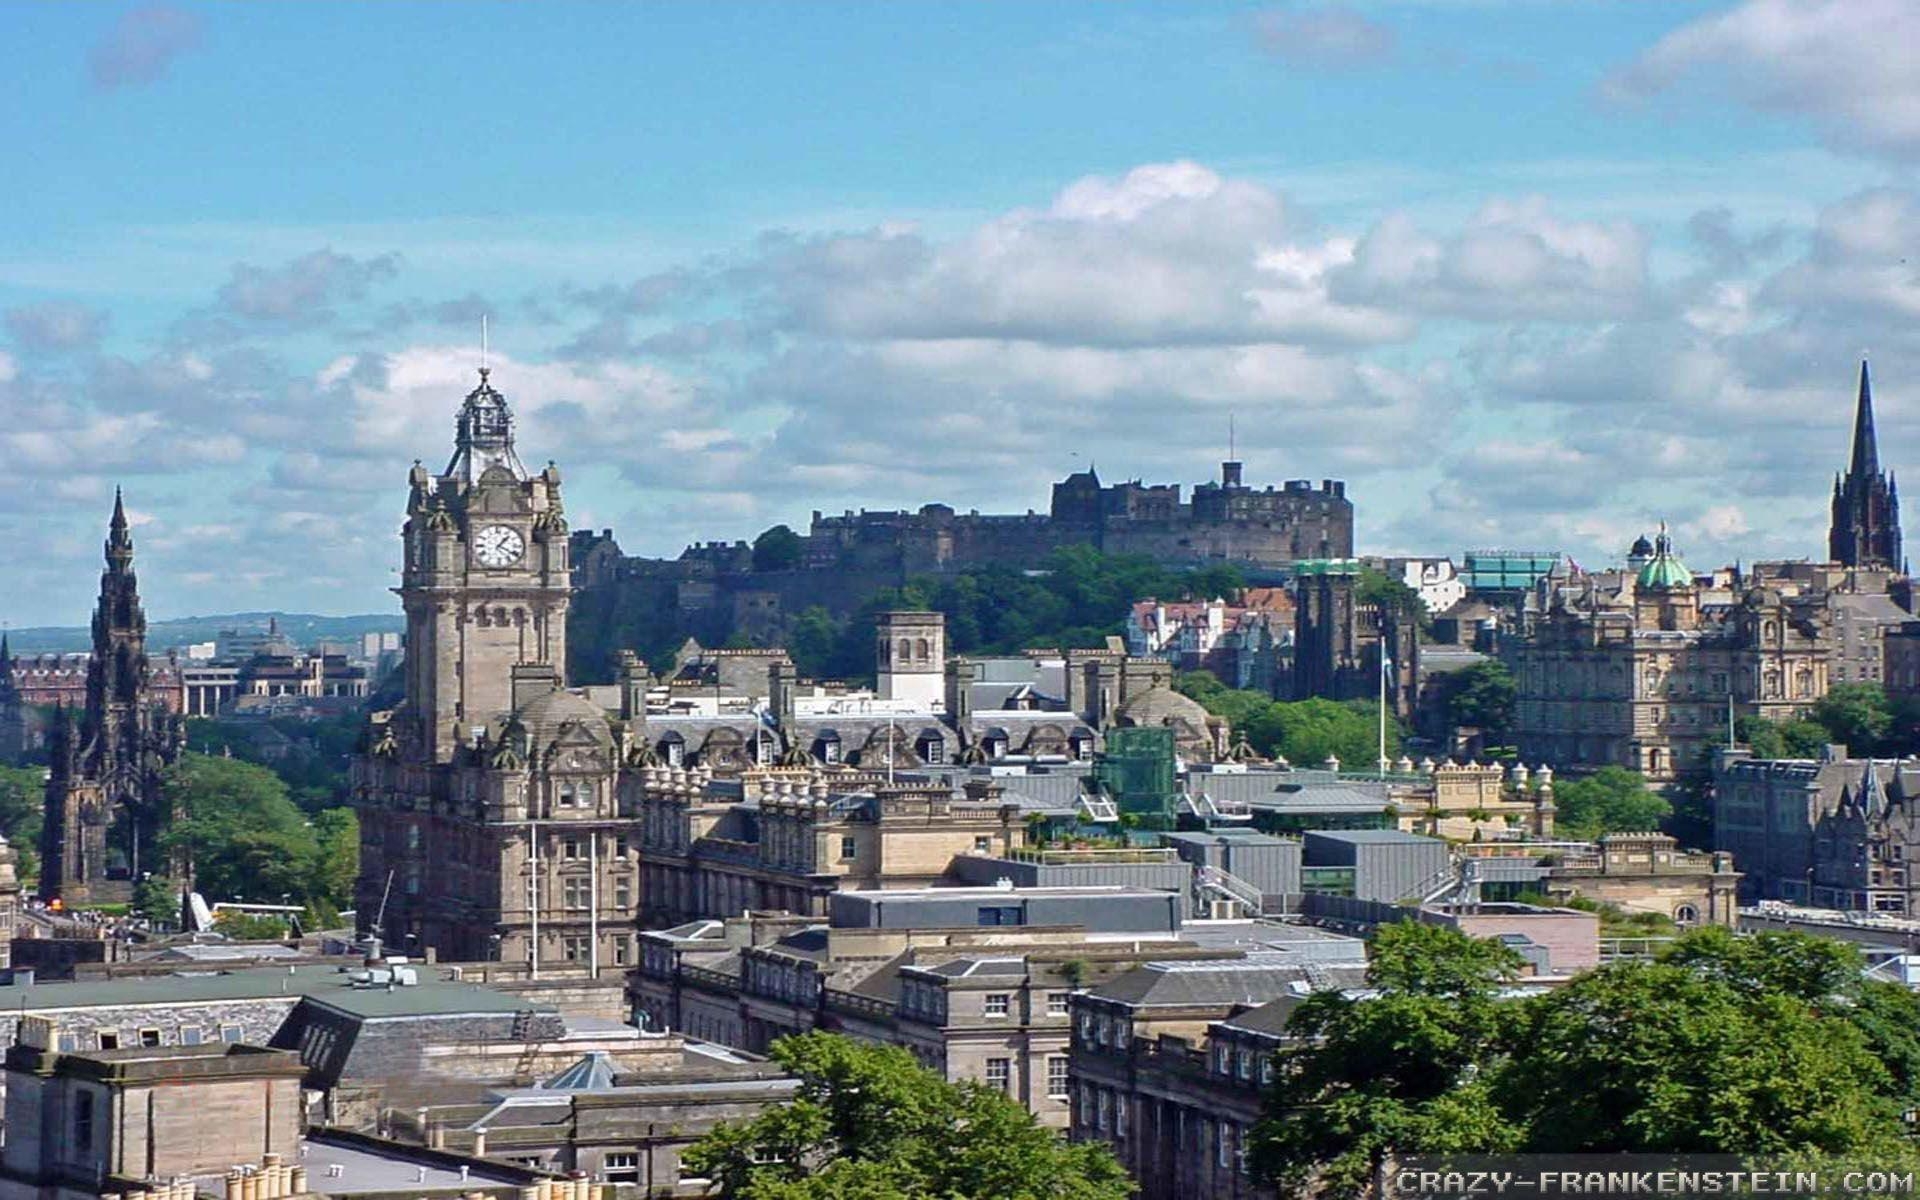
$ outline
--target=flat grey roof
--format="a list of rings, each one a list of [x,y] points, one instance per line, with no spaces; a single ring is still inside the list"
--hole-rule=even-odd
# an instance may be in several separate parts
[[[460,1013],[505,1013],[548,1007],[470,983],[438,979],[433,965],[411,964],[420,975],[419,985],[393,988],[353,988],[345,971],[335,966],[254,968],[78,982],[0,985],[0,1008],[31,1012],[90,1008],[133,1007],[266,999],[283,996],[293,1001],[304,997],[351,1014],[369,1018]]]
[[[1363,829],[1351,830],[1306,831],[1304,837],[1326,839],[1355,843],[1445,845],[1438,839],[1396,830]]]
[[[943,887],[908,889],[849,890],[838,892],[836,896],[889,901],[1018,899],[1024,897],[1047,897],[1140,895],[1163,896],[1170,894],[1164,890],[1140,886],[1115,884],[1111,885],[1064,885],[1017,887]]]

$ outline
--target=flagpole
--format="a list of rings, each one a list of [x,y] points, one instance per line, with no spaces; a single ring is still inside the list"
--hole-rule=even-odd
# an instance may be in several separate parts
[[[1387,772],[1388,761],[1386,751],[1386,688],[1391,662],[1385,651],[1384,640],[1380,648],[1379,709],[1379,726],[1378,767],[1379,777],[1384,780]]]

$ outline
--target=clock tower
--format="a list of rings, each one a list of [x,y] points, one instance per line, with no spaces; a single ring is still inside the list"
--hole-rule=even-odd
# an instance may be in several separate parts
[[[482,367],[478,386],[466,397],[457,418],[454,454],[444,472],[433,476],[416,461],[411,473],[400,594],[407,621],[406,700],[401,731],[422,760],[443,763],[513,708],[513,677],[516,666],[546,664],[558,680],[566,659],[566,617],[570,593],[567,528],[563,515],[559,471],[551,464],[537,474],[528,472],[515,451],[511,410]]]

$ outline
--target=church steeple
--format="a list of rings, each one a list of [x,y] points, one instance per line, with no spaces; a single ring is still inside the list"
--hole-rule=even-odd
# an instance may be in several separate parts
[[[1895,570],[1902,568],[1902,553],[1897,490],[1890,475],[1882,472],[1879,461],[1868,364],[1863,360],[1860,370],[1850,463],[1846,475],[1837,480],[1831,506],[1829,553],[1833,560],[1853,567],[1878,566]]]
[[[128,521],[125,513],[121,489],[116,487],[114,507],[110,522],[109,535],[105,545],[105,556],[110,567],[124,568],[130,565],[133,557],[133,546]]]
[[[1858,479],[1879,474],[1876,435],[1873,416],[1870,377],[1868,363],[1863,359],[1860,369],[1851,458],[1849,472]]]

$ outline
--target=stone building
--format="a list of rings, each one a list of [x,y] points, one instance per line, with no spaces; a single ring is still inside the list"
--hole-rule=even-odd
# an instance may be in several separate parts
[[[1828,686],[1830,616],[1827,595],[1765,584],[1742,588],[1725,606],[1703,604],[1703,591],[1662,529],[1637,573],[1605,572],[1544,580],[1520,635],[1507,640],[1502,650],[1519,687],[1514,734],[1522,758],[1567,767],[1623,766],[1657,781],[1670,781],[1726,739],[1731,718],[1741,715],[1787,720],[1824,694]]]
[[[26,755],[31,746],[25,701],[15,679],[13,659],[6,634],[0,631],[0,763],[18,762]]]
[[[1298,564],[1295,589],[1295,619],[1290,692],[1295,701],[1313,698],[1378,700],[1384,676],[1386,702],[1394,716],[1410,719],[1418,696],[1420,667],[1418,615],[1363,600],[1356,594],[1362,568],[1356,559],[1315,560]]]
[[[1851,456],[1845,476],[1836,475],[1831,508],[1829,558],[1848,567],[1875,566],[1904,573],[1905,563],[1902,546],[1897,484],[1891,474],[1880,470],[1868,367],[1864,360],[1860,370]]]
[[[1202,483],[1185,499],[1180,484],[1104,483],[1091,468],[1053,485],[1049,511],[1006,514],[963,513],[938,502],[914,510],[813,513],[795,566],[758,570],[746,542],[695,544],[676,559],[649,559],[623,555],[611,530],[578,532],[574,546],[583,612],[624,611],[671,612],[677,624],[716,645],[735,632],[771,637],[791,615],[817,604],[841,616],[854,612],[879,588],[901,585],[915,575],[955,573],[993,565],[1034,568],[1056,549],[1084,544],[1112,554],[1144,555],[1173,568],[1230,564],[1275,571],[1302,559],[1350,556],[1353,552],[1353,506],[1340,480],[1293,480],[1259,489],[1244,483],[1242,463],[1227,461],[1217,482]],[[605,660],[587,664],[597,673],[613,667],[610,646]]]
[[[603,709],[562,687],[569,588],[567,531],[557,468],[528,472],[516,450],[511,409],[485,371],[457,414],[454,455],[438,476],[416,463],[410,473],[400,594],[407,621],[404,702],[377,719],[353,771],[354,800],[361,819],[362,871],[356,898],[360,913],[379,922],[391,945],[434,948],[446,957],[568,966],[588,971],[629,962],[638,865],[631,852],[636,826],[619,812],[615,786],[620,747]]]
[[[116,491],[98,603],[92,622],[93,650],[87,665],[85,710],[62,707],[55,719],[50,740],[51,766],[45,794],[40,897],[70,904],[127,899],[142,873],[167,871],[157,842],[171,815],[162,785],[162,774],[184,747],[184,726],[153,693],[145,644],[146,624],[133,567],[134,547],[121,497]]]
[[[1754,760],[1743,747],[1723,751],[1716,755],[1714,797],[1714,848],[1729,852],[1743,875],[1740,893],[1746,901],[1773,900],[1825,908],[1907,915],[1920,914],[1920,880],[1911,879],[1909,864],[1920,849],[1920,820],[1914,811],[1920,791],[1920,765],[1910,760],[1849,759],[1844,748],[1835,746],[1816,760]]]
[[[942,614],[903,611],[882,615],[874,638],[882,686],[872,694],[805,684],[785,654],[755,653],[765,686],[758,696],[728,693],[750,683],[726,653],[700,652],[713,670],[689,687],[660,686],[636,655],[623,653],[616,685],[570,691],[564,681],[569,547],[556,467],[530,474],[515,451],[511,410],[484,376],[460,409],[453,459],[440,475],[412,468],[400,593],[408,624],[404,702],[373,717],[352,781],[363,834],[357,908],[394,945],[459,959],[512,961],[584,971],[631,966],[636,916],[668,922],[765,905],[814,912],[841,882],[878,887],[919,885],[939,875],[952,855],[984,841],[996,852],[1016,847],[1025,833],[1019,805],[928,775],[958,765],[1062,764],[1092,759],[1106,730],[1118,726],[1168,726],[1186,762],[1225,756],[1227,728],[1173,689],[1171,666],[1105,651],[1066,651],[1059,672],[1062,696],[979,686],[976,664],[947,658]]]
[[[196,1046],[136,1046],[110,1050],[62,1051],[46,1042],[46,1027],[34,1024],[6,1053],[7,1136],[0,1158],[0,1184],[32,1184],[33,1191],[16,1194],[94,1196],[137,1189],[148,1181],[223,1173],[234,1164],[296,1155],[304,1124],[301,1084],[304,1070],[296,1054],[250,1046],[213,1043]]]
[[[1400,830],[1463,841],[1494,840],[1513,837],[1549,838],[1554,832],[1553,770],[1545,765],[1533,772],[1521,763],[1506,769],[1495,763],[1457,763],[1449,759],[1437,764],[1423,761],[1410,779],[1403,771],[1391,786]],[[1411,768],[1415,765],[1403,759],[1396,767]]]
[[[762,1048],[778,1036],[820,1028],[906,1048],[949,1080],[974,1080],[1007,1092],[1048,1126],[1066,1127],[1069,1117],[1069,1006],[1074,996],[1150,961],[1168,963],[1240,963],[1259,953],[1318,964],[1362,961],[1359,942],[1324,933],[1258,922],[1232,922],[1235,941],[1145,923],[1126,934],[1117,915],[1101,934],[1071,920],[1018,926],[978,926],[970,911],[963,925],[910,914],[906,928],[855,928],[763,914],[700,922],[644,935],[641,967],[630,979],[634,1002],[649,1028],[671,1028],[745,1049]],[[1046,888],[998,891],[999,903],[1044,897],[1060,914],[1091,913],[1124,889]],[[940,889],[973,896],[968,907],[995,905],[994,889]],[[906,906],[937,909],[948,903],[938,892],[928,892],[928,904]]]
[[[1106,1141],[1139,1185],[1141,1200],[1269,1200],[1275,1193],[1255,1183],[1246,1156],[1248,1133],[1261,1114],[1263,1085],[1272,1079],[1266,1067],[1279,1043],[1293,1006],[1321,987],[1356,988],[1364,984],[1364,964],[1321,965],[1296,961],[1286,955],[1256,952],[1235,961],[1146,963],[1072,998],[1070,1137],[1075,1141]]]

